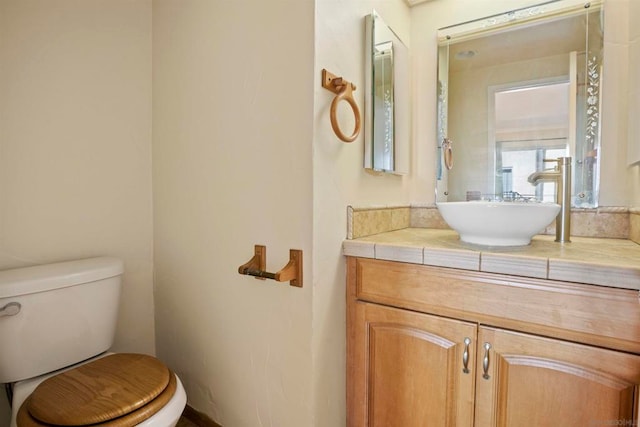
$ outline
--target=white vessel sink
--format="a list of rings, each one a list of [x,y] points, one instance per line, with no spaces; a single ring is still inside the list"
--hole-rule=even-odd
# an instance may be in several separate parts
[[[466,202],[447,202],[437,203],[437,207],[444,219],[452,229],[458,232],[462,241],[473,244],[491,246],[520,246],[529,244],[533,236],[539,233],[555,219],[560,209],[560,205],[554,203],[470,201]]]

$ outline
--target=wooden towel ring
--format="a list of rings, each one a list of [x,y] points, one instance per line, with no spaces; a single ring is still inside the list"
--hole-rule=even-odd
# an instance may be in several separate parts
[[[331,91],[337,95],[331,103],[330,112],[330,119],[333,131],[343,142],[352,142],[356,139],[360,132],[361,126],[361,122],[360,111],[356,102],[353,96],[353,91],[357,89],[354,84],[334,75],[323,68],[322,73],[322,86]],[[349,136],[345,135],[340,128],[337,118],[337,109],[339,102],[344,101],[349,103],[354,114],[355,124],[353,133]]]

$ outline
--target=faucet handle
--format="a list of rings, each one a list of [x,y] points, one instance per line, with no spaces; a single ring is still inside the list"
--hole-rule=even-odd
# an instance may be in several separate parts
[[[547,159],[545,158],[541,161],[546,162],[555,162],[556,164],[555,168],[558,169],[563,166],[567,166],[571,164],[572,160],[572,157],[557,157],[559,158],[551,159]]]
[[[542,162],[543,161],[545,163],[555,163],[554,167],[549,169],[543,169],[546,170],[558,170],[559,167],[561,163],[561,158],[551,159],[543,158]]]
[[[557,157],[559,158],[549,159],[543,159],[543,162],[555,162],[559,164],[563,164],[570,163],[572,158],[570,157]]]

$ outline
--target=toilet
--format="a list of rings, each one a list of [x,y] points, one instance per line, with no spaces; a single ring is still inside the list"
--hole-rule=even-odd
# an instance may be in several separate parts
[[[132,353],[113,353],[108,351],[112,344],[116,325],[123,267],[121,260],[108,256],[0,271],[0,382],[5,384],[11,403],[11,427],[54,426],[175,427],[186,404],[186,394],[179,378],[158,359],[148,355]]]

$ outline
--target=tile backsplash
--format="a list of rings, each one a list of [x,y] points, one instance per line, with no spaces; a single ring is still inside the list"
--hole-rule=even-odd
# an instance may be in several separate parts
[[[413,205],[407,206],[348,207],[348,222],[347,239],[353,239],[409,227],[418,228],[447,229],[449,228],[434,205]],[[612,207],[601,207],[596,209],[573,209],[571,215],[571,236],[629,239],[640,244],[640,208]],[[541,234],[555,235],[555,223],[551,223]]]
[[[629,209],[622,207],[601,207],[594,209],[572,209],[571,214],[571,235],[583,237],[597,237],[629,239],[630,219]],[[548,234],[555,235],[555,221],[548,226],[543,234]]]
[[[352,239],[385,232],[406,228],[410,226],[410,216],[411,208],[408,206],[390,206],[363,208],[355,208],[348,205],[348,221],[347,238]]]

